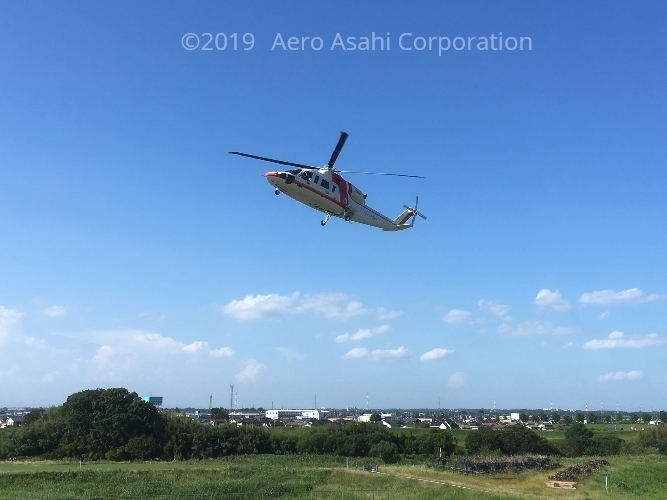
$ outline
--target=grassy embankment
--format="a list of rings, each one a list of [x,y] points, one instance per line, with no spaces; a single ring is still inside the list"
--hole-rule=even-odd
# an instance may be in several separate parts
[[[544,485],[552,471],[531,472],[488,476],[465,476],[432,468],[427,464],[380,466],[380,475],[344,468],[343,459],[336,457],[289,456],[250,456],[208,461],[147,463],[104,463],[84,464],[80,471],[78,462],[0,462],[0,499],[30,498],[35,499],[136,497],[141,498],[320,498],[372,498],[411,499],[450,498],[464,500],[482,498],[491,500],[516,498],[537,499],[562,498],[663,499],[667,490],[667,459],[659,455],[609,457],[610,493],[605,494],[603,470],[583,480],[574,491],[549,489]],[[372,462],[363,458],[349,461],[352,467]],[[562,468],[585,459],[564,459]],[[451,485],[466,486],[469,490]]]

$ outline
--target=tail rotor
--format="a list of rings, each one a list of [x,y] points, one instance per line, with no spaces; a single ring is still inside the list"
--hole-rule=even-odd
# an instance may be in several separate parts
[[[412,212],[412,221],[410,225],[411,227],[414,226],[416,216],[418,216],[426,220],[427,218],[426,216],[418,211],[418,197],[417,195],[415,205],[414,207],[410,207],[406,205],[402,205],[411,212]]]

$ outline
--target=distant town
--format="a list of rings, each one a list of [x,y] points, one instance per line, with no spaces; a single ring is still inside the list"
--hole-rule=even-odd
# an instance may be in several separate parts
[[[291,427],[310,427],[316,425],[343,425],[353,423],[377,423],[389,428],[477,429],[484,427],[499,429],[515,425],[523,425],[532,429],[545,431],[566,427],[575,422],[587,424],[606,424],[614,428],[624,426],[638,429],[667,422],[667,411],[635,412],[616,410],[563,410],[555,408],[533,409],[372,409],[347,408],[269,409],[261,408],[213,408],[211,403],[208,408],[163,408],[163,396],[143,396],[143,400],[164,412],[179,414],[198,422],[210,425],[234,424],[238,426]],[[31,411],[47,409],[28,407],[0,407],[0,428],[20,426]]]

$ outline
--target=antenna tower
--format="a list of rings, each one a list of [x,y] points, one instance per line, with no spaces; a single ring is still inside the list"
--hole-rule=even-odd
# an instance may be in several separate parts
[[[230,407],[230,413],[233,411],[234,407],[234,384],[230,385],[231,392],[230,399],[230,404],[229,409]]]
[[[211,414],[212,408],[212,395],[211,393],[209,400],[209,414]]]
[[[369,394],[367,390],[366,397],[366,410],[369,410]]]

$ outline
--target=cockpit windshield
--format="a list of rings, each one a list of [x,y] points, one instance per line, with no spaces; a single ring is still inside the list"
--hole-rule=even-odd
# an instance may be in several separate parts
[[[288,172],[296,176],[297,176],[303,171],[300,169],[292,169],[294,170],[289,170]]]

